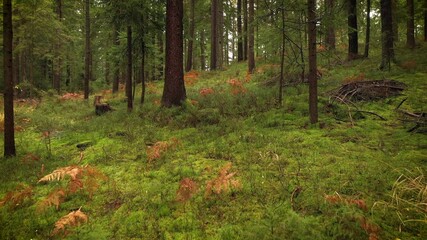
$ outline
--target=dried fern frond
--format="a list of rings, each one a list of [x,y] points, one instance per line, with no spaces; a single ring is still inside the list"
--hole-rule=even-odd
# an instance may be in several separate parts
[[[10,208],[14,209],[15,208],[22,204],[27,198],[31,198],[33,193],[32,192],[32,187],[28,187],[23,184],[19,184],[14,191],[11,191],[6,194],[3,199],[0,200],[0,207],[2,207],[10,203]]]
[[[229,172],[232,167],[232,163],[228,163],[222,167],[219,171],[218,177],[214,179],[207,182],[205,193],[205,197],[209,196],[212,193],[220,194],[223,192],[229,192],[231,188],[237,189],[242,187],[240,181],[233,178],[235,176],[236,172]]]
[[[79,225],[88,221],[88,216],[79,209],[75,211],[73,211],[59,219],[56,223],[55,221],[55,227],[51,235],[55,236],[61,233],[65,236],[68,232],[67,233],[67,228],[74,227]]]
[[[64,200],[66,196],[67,195],[65,190],[61,188],[57,189],[56,189],[49,194],[46,198],[39,203],[37,208],[38,212],[43,212],[47,207],[54,206],[58,210],[60,205]]]
[[[185,178],[180,181],[179,188],[176,194],[176,200],[180,202],[185,202],[187,201],[197,192],[198,188],[197,184],[196,182],[189,178]]]
[[[67,167],[59,168],[55,170],[51,173],[45,176],[38,181],[38,183],[43,182],[47,182],[56,180],[58,181],[63,179],[66,175],[70,176],[72,180],[75,180],[80,173],[82,172],[82,168],[78,166],[69,166]]]
[[[83,176],[84,174],[84,184],[85,188],[88,193],[90,198],[92,198],[95,191],[99,188],[100,184],[99,185],[99,180],[107,180],[107,178],[105,175],[95,168],[90,166],[86,166],[84,169]]]

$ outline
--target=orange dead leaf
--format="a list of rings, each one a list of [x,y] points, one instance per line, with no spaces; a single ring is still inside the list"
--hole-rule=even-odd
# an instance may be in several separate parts
[[[65,237],[68,233],[67,228],[68,230],[68,228],[77,226],[88,221],[88,216],[79,209],[75,211],[73,211],[59,219],[56,223],[55,221],[55,227],[51,235],[54,236],[59,235],[61,232]]]
[[[189,200],[192,196],[192,195],[196,193],[198,189],[197,183],[191,179],[189,178],[185,178],[180,181],[179,188],[176,194],[177,195],[176,200],[180,202],[185,202]]]

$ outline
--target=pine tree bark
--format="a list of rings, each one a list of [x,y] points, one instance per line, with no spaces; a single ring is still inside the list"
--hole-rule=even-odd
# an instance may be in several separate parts
[[[415,48],[415,39],[414,30],[415,32],[414,23],[414,0],[408,0],[406,1],[407,7],[407,29],[406,38],[407,36],[406,46],[411,49]]]
[[[348,59],[351,60],[357,57],[358,53],[358,36],[357,15],[357,1],[355,0],[348,0],[348,52]]]
[[[195,0],[190,0],[190,19],[189,36],[187,54],[187,58],[186,67],[185,71],[188,72],[192,69],[193,69],[193,46],[195,35]]]
[[[223,5],[223,0],[217,0],[217,22],[216,26],[217,38],[218,43],[217,44],[217,69],[221,69],[223,68],[224,56],[223,52],[224,42],[224,36],[223,32],[224,26]]]
[[[217,30],[218,26],[217,11],[217,5],[218,1],[216,0],[211,0],[211,47],[210,66],[210,70],[216,70],[217,68],[217,63],[218,43],[218,39]]]
[[[243,61],[243,47],[242,28],[242,0],[238,0],[237,3],[237,27],[238,41],[237,45],[238,51],[238,55],[237,60],[239,61]]]
[[[399,36],[398,13],[398,8],[401,7],[397,5],[399,5],[399,0],[391,0],[391,6],[392,16],[393,24],[392,22],[393,32],[393,38],[395,43],[399,41]]]
[[[12,5],[11,0],[3,0],[3,39],[4,75],[4,157],[16,156],[16,153],[14,131],[14,117],[13,94],[14,85],[13,80],[13,38],[12,15]]]
[[[114,57],[114,65],[113,82],[112,91],[113,93],[117,93],[119,89],[120,73],[120,64],[117,57]],[[120,44],[120,42],[118,34],[118,28],[117,23],[113,23],[113,43],[115,47],[118,47]]]
[[[381,18],[381,22],[382,44],[382,61],[379,69],[390,69],[391,61],[394,61],[394,53],[393,30],[392,11],[391,0],[381,0],[380,4]]]
[[[424,41],[427,41],[427,0],[424,0]]]
[[[55,50],[56,59],[52,62],[54,62],[53,73],[53,87],[57,92],[59,94],[61,90],[61,79],[62,61],[60,51],[60,43],[58,42],[56,43],[55,44]],[[56,13],[58,17],[58,21],[61,22],[62,20],[62,0],[56,0]],[[58,39],[55,41],[59,41],[59,37]]]
[[[366,28],[365,41],[364,56],[366,59],[369,55],[370,39],[371,17],[370,19],[371,4],[371,0],[367,0],[366,3]]]
[[[248,41],[249,39],[248,46],[248,69],[249,73],[253,73],[255,69],[255,65],[254,46],[254,29],[255,25],[254,18],[254,0],[249,0],[249,14],[248,18],[249,22],[248,21],[249,26]]]
[[[309,61],[309,74],[308,78],[309,84],[309,108],[310,120],[311,124],[318,123],[318,108],[317,103],[318,105],[317,92],[317,64],[316,41],[316,0],[308,0],[308,39]]]
[[[248,0],[242,0],[243,2],[243,60],[247,60],[248,58],[248,9],[247,4],[248,6]]]
[[[183,1],[177,0],[167,0],[166,15],[166,45],[165,82],[162,99],[162,106],[168,107],[181,105],[186,98],[186,93],[183,75],[184,75],[183,62]]]
[[[334,15],[334,4],[335,6],[334,0],[326,0],[325,4],[326,8],[326,12],[328,20],[327,25],[327,30],[325,42],[328,49],[329,50],[335,50],[336,46],[336,41]]]
[[[85,0],[85,66],[84,87],[84,99],[88,99],[89,97],[89,82],[91,79],[91,64],[92,66],[91,59],[91,44],[90,35],[91,31],[90,26],[90,0]]]
[[[202,29],[200,31],[200,63],[201,69],[202,71],[206,70],[206,65],[205,48],[205,31],[206,30]]]
[[[144,39],[142,39],[141,44],[141,79],[141,85],[142,89],[141,94],[141,105],[144,103],[145,99],[145,90],[146,92],[145,83],[145,44]]]
[[[127,26],[127,67],[126,84],[125,89],[126,87],[127,104],[127,108],[128,112],[131,112],[133,108],[133,104],[132,87],[132,37],[132,30],[131,26]]]

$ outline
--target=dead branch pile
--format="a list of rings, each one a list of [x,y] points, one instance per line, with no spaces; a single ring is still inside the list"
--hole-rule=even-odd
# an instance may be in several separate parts
[[[340,87],[329,92],[328,95],[332,98],[340,101],[341,102],[367,101],[376,100],[398,95],[406,88],[405,84],[398,81],[392,80],[372,80],[370,81],[360,81],[352,82],[344,84]]]
[[[403,103],[408,99],[406,98],[397,106],[396,110],[400,115],[400,119],[402,122],[416,124],[407,131],[409,132],[413,132],[426,133],[427,131],[427,113],[425,112],[411,112],[407,110],[401,109],[400,108]]]

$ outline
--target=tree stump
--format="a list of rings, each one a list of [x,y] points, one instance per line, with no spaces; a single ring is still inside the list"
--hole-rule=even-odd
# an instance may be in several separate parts
[[[95,96],[94,102],[95,110],[96,115],[101,115],[105,113],[113,110],[108,103],[101,103],[102,96]]]

